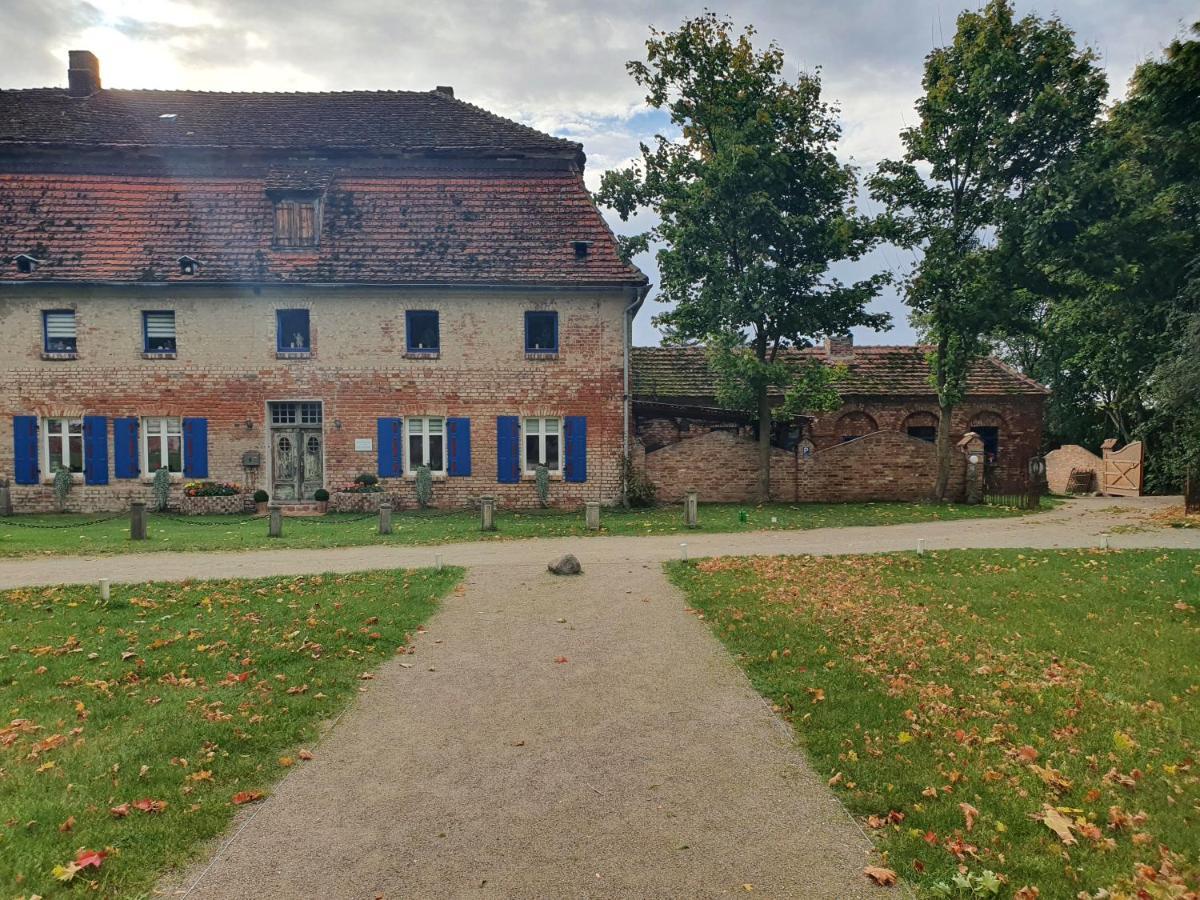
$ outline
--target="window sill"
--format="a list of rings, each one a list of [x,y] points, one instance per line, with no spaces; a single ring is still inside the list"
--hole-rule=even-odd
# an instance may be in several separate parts
[[[435,482],[447,481],[448,477],[448,473],[444,471],[440,472],[431,472],[432,480]],[[404,473],[403,480],[407,482],[415,482],[417,477],[416,473],[411,471]]]
[[[310,359],[315,356],[311,350],[277,350],[276,359]]]
[[[177,359],[177,353],[174,351],[145,351],[141,354],[143,359],[153,360],[162,359],[172,360]]]
[[[440,358],[440,350],[409,350],[404,353],[404,358],[418,360],[435,360]]]
[[[57,352],[43,351],[40,357],[44,360],[55,361],[75,360],[79,358],[78,353],[69,351],[63,352]]]
[[[525,350],[525,360],[557,360],[559,357],[559,351],[535,351]]]
[[[522,482],[532,482],[536,481],[536,473],[532,472],[524,472],[522,476]],[[549,477],[552,482],[563,480],[563,474],[561,471],[555,472],[549,472]]]

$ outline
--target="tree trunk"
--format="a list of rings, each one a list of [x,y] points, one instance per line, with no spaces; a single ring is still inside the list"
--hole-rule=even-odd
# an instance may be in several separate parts
[[[771,432],[772,414],[768,393],[768,387],[764,384],[759,388],[758,399],[759,447],[759,472],[757,498],[759,503],[767,503],[770,499]]]
[[[945,502],[948,489],[952,456],[952,445],[951,418],[953,411],[953,406],[939,403],[939,417],[936,440],[937,460],[937,475],[933,495],[933,499],[937,502]]]

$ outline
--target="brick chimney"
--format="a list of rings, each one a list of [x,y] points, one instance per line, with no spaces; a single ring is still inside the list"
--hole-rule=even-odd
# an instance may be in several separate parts
[[[826,336],[824,343],[824,347],[827,358],[834,360],[845,360],[853,358],[853,335],[848,332],[842,335]]]
[[[89,51],[83,50],[71,50],[69,54],[68,83],[68,92],[71,96],[80,97],[86,97],[98,92],[101,88],[99,62],[97,57]]]
[[[450,98],[454,98],[455,94],[453,86],[444,85],[440,85],[435,88],[435,92],[446,96]]]

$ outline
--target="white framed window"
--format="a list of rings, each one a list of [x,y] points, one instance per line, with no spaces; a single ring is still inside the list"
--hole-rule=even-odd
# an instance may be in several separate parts
[[[163,466],[173,475],[183,475],[183,440],[182,423],[180,417],[147,417],[142,420],[142,446],[143,474],[150,476]]]
[[[524,472],[534,473],[538,465],[544,465],[554,475],[562,472],[561,433],[561,420],[556,417],[534,417],[523,419],[524,435],[523,447],[524,451]]]
[[[60,466],[73,473],[82,473],[84,469],[84,458],[83,425],[81,418],[46,418],[43,423],[43,453],[46,464],[43,471],[48,476],[52,476],[55,469]]]
[[[407,469],[410,474],[415,474],[417,468],[426,464],[434,474],[444,474],[446,470],[445,439],[445,419],[438,417],[415,417],[406,419],[408,446]]]

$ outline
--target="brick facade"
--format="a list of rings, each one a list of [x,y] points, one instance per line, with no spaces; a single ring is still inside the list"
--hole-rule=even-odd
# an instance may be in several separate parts
[[[268,401],[320,401],[323,407],[324,485],[332,490],[362,472],[377,472],[377,421],[380,417],[453,416],[470,419],[471,476],[437,479],[434,489],[435,504],[444,508],[471,505],[482,495],[493,495],[501,506],[528,507],[538,504],[531,476],[516,484],[497,483],[497,415],[587,417],[587,481],[552,483],[552,502],[570,507],[591,499],[610,504],[617,498],[622,437],[622,323],[630,292],[618,290],[498,291],[360,290],[297,294],[287,290],[150,290],[73,288],[52,294],[41,291],[8,292],[0,311],[0,331],[8,337],[0,349],[0,405],[7,423],[0,431],[0,477],[12,477],[14,458],[12,416],[106,416],[111,443],[113,417],[204,417],[208,424],[208,479],[269,489]],[[150,499],[148,481],[116,478],[115,455],[109,447],[109,485],[75,485],[67,508],[84,511],[123,508],[133,498]],[[74,307],[78,326],[78,360],[44,360],[41,351],[41,309]],[[275,309],[300,306],[310,309],[313,355],[307,359],[276,359]],[[179,348],[175,359],[142,358],[140,314],[142,309],[175,309]],[[439,311],[442,349],[438,359],[410,359],[405,356],[404,309],[433,309]],[[531,309],[558,310],[561,350],[552,358],[525,358],[523,313]],[[14,507],[19,511],[55,509],[52,491],[45,485],[12,485]],[[416,502],[412,476],[384,480],[384,487],[406,506]],[[242,467],[245,451],[259,451],[264,464],[255,470]],[[355,439],[371,441],[370,451],[355,450]]]
[[[1103,469],[1103,459],[1080,445],[1065,445],[1046,454],[1046,478],[1050,491],[1060,494],[1067,493],[1073,469],[1091,474],[1088,490],[1095,491],[1102,491]]]
[[[863,437],[816,450],[808,457],[778,448],[772,448],[771,498],[781,502],[831,502],[920,501],[928,498],[937,473],[936,450],[932,444],[894,431],[877,431]],[[709,431],[701,436],[671,444],[645,454],[644,471],[657,488],[659,500],[677,502],[690,490],[696,490],[702,502],[747,502],[756,497],[758,470],[758,444],[751,437],[722,431]],[[949,496],[957,501],[965,498],[966,454],[955,450]]]

